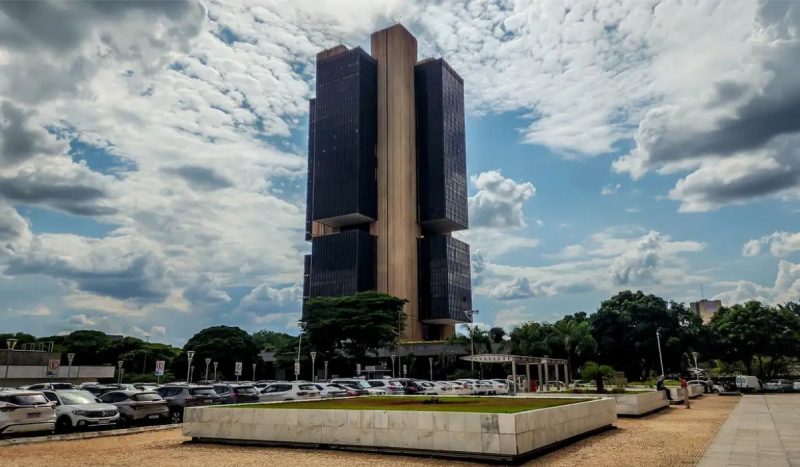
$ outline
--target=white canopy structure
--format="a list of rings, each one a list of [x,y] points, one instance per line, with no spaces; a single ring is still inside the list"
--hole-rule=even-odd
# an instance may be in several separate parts
[[[541,388],[546,391],[550,391],[550,383],[549,370],[552,365],[555,370],[555,380],[559,382],[560,374],[560,368],[563,366],[565,381],[565,385],[569,385],[569,370],[567,366],[567,360],[547,357],[539,357],[523,356],[504,354],[479,354],[461,357],[462,360],[480,363],[510,363],[512,368],[512,378],[514,382],[514,393],[517,392],[516,388],[517,376],[516,369],[517,365],[525,365],[526,371],[526,385],[525,392],[530,391],[530,383],[531,379],[530,370],[530,365],[537,365],[538,379]]]

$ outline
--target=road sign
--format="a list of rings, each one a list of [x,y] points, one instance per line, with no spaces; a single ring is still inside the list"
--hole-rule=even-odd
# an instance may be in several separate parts
[[[404,377],[406,376],[407,372],[407,365],[405,364],[403,364],[402,369]]]
[[[361,372],[361,364],[359,363],[357,363],[356,367],[356,371],[359,376]]]
[[[165,371],[165,361],[161,360],[160,361],[156,361],[155,371],[155,375],[158,376],[163,376]]]
[[[242,374],[242,362],[235,362],[235,376],[241,376]]]
[[[300,363],[299,361],[295,361],[294,366],[294,372],[295,376],[299,376],[300,374]]]
[[[60,360],[54,359],[50,360],[49,360],[47,368],[46,375],[48,377],[56,377],[58,374],[60,366]]]

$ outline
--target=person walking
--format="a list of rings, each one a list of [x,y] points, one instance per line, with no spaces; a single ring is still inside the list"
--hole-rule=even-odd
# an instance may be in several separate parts
[[[671,398],[670,391],[665,386],[665,377],[664,375],[660,375],[657,381],[656,386],[657,391],[664,391],[666,395],[667,400],[669,401],[673,400]]]

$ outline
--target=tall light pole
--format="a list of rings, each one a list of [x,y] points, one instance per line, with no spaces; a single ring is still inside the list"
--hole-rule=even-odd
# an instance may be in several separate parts
[[[312,360],[312,382],[316,382],[317,376],[316,378],[315,367],[315,361],[317,354],[316,350],[309,353],[311,354],[310,355]]]
[[[187,351],[188,364],[187,365],[187,378],[186,380],[187,384],[190,383],[191,375],[191,364],[195,354],[195,351]]]
[[[218,362],[216,361],[213,362],[214,370],[214,381],[217,381],[217,372]]]
[[[208,380],[209,366],[212,360],[212,359],[207,357],[204,361],[205,361],[205,375],[204,379],[207,381]]]
[[[468,310],[464,312],[467,317],[472,324],[473,322],[473,326],[471,328],[468,324],[466,328],[470,331],[471,351],[471,356],[475,357],[474,356],[475,352],[474,341],[474,326],[473,319],[475,314],[479,314],[479,310]],[[471,361],[471,372],[474,373],[474,361]]]
[[[433,381],[433,359],[434,358],[430,357],[428,358],[429,362],[430,372],[430,381]]]
[[[661,371],[661,375],[665,375],[663,360],[660,341],[660,328],[657,328],[656,334],[657,340],[657,344],[658,348]]]
[[[143,376],[146,372],[146,367],[147,351],[146,348],[143,352],[144,356],[143,357],[143,363],[142,374]],[[144,336],[147,343],[149,344],[149,341],[150,335],[146,333],[145,332]]]
[[[300,329],[299,336],[297,352],[295,378],[297,382],[299,380],[300,366],[300,356],[302,341],[302,337],[304,330],[305,322],[301,321],[298,321],[298,325]]]
[[[256,380],[256,369],[257,363],[253,363],[252,366],[252,371],[253,377],[252,381],[255,382]]]
[[[19,340],[11,338],[6,340],[7,349],[6,352],[6,359],[4,383],[8,386],[8,371],[9,369],[11,356],[18,341]]]
[[[329,362],[330,361],[326,360],[324,362],[324,377],[327,382],[328,379],[328,366]]]
[[[69,353],[67,354],[68,364],[68,382],[71,382],[71,368],[73,360],[75,356],[75,353]]]
[[[189,380],[190,384],[193,380],[193,373],[195,369],[195,365],[191,365],[190,367]]]
[[[698,380],[699,378],[699,372],[700,374],[698,363],[698,357],[699,353],[693,350],[692,354],[694,359],[694,368],[695,376]]]
[[[123,361],[119,359],[118,364],[118,384],[121,384],[122,374]]]
[[[393,354],[389,357],[391,357],[392,367],[392,378],[395,378],[395,360],[397,356],[394,354]]]

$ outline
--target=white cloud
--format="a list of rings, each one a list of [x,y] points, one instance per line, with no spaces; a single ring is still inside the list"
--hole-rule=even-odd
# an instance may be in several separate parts
[[[784,257],[800,251],[800,233],[780,232],[776,232],[758,239],[753,239],[746,242],[743,248],[742,256],[754,256],[760,254],[765,247],[768,249],[770,254],[775,257]]]
[[[46,306],[40,305],[34,308],[30,309],[18,310],[9,309],[9,311],[13,312],[19,315],[28,316],[48,316],[52,315],[52,311]]]
[[[495,315],[495,326],[503,328],[507,333],[517,326],[535,318],[523,307],[516,307],[514,308],[498,310]]]
[[[714,298],[722,300],[724,305],[730,305],[750,300],[757,300],[769,304],[779,304],[791,301],[796,301],[800,295],[800,264],[793,263],[785,260],[779,260],[776,280],[772,286],[766,286],[745,280],[719,283],[721,287],[729,288],[718,294]]]
[[[603,186],[601,190],[601,195],[606,196],[608,196],[613,195],[617,193],[621,187],[621,186],[620,182],[616,184],[608,184]]]
[[[498,228],[521,227],[525,226],[523,207],[525,202],[535,194],[535,187],[529,182],[518,183],[511,179],[504,177],[499,170],[492,170],[470,177],[471,181],[478,190],[476,194],[469,198],[470,218],[471,227],[485,227]]]
[[[68,320],[70,324],[81,326],[93,326],[97,324],[96,322],[88,317],[84,314],[78,314],[71,316]]]

